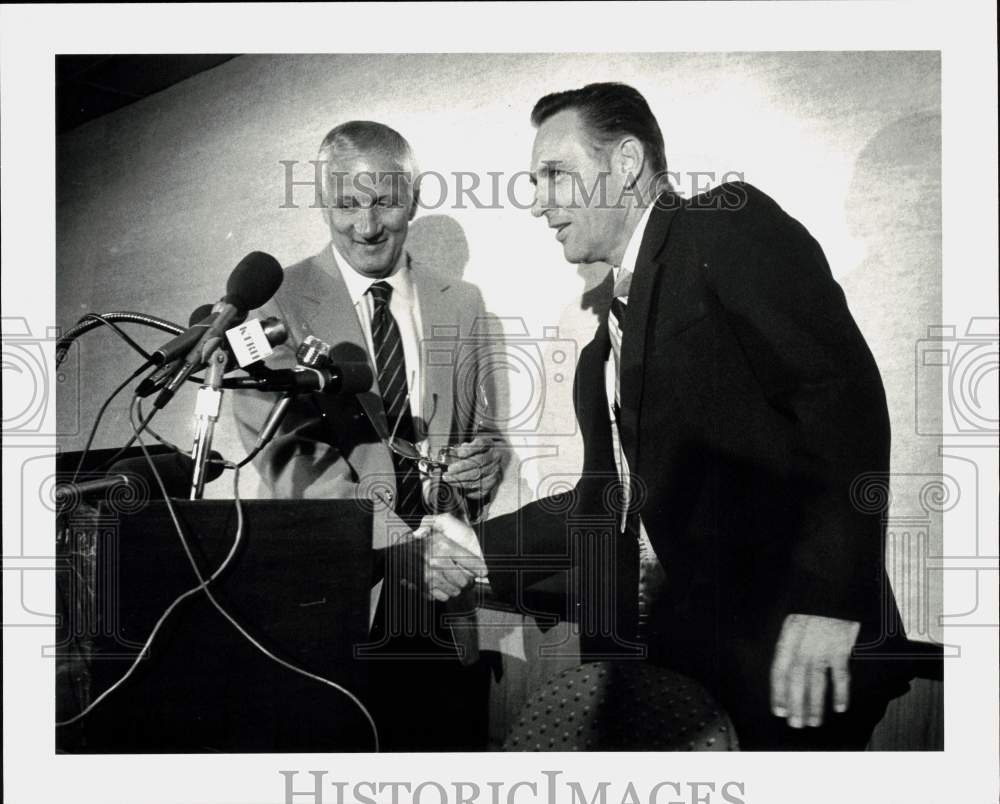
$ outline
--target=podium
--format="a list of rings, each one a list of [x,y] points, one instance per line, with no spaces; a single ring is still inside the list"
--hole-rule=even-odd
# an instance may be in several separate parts
[[[321,752],[374,750],[372,727],[357,706],[339,690],[280,666],[249,643],[200,591],[180,603],[162,626],[149,651],[130,678],[80,721],[56,729],[56,751],[69,753]],[[372,573],[372,513],[370,503],[351,500],[244,500],[242,543],[224,573],[209,586],[217,600],[236,621],[271,653],[306,671],[340,684],[366,702],[366,666],[354,652],[367,641]],[[120,500],[81,505],[60,515],[58,523],[56,720],[63,721],[78,713],[127,671],[162,613],[179,594],[198,585],[164,500],[133,502],[134,510]],[[204,578],[212,574],[230,551],[238,526],[234,502],[173,500],[173,504]]]

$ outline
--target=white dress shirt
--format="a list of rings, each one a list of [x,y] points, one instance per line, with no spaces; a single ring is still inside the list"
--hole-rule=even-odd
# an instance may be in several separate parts
[[[345,282],[361,328],[369,355],[374,365],[374,347],[372,339],[371,324],[374,311],[374,299],[368,290],[373,283],[384,281],[393,288],[388,307],[396,321],[401,337],[407,375],[406,380],[410,395],[409,399],[411,413],[414,419],[422,416],[423,378],[420,355],[421,350],[422,324],[419,301],[406,252],[402,252],[391,275],[378,279],[369,277],[355,271],[331,242],[335,262]],[[390,433],[396,422],[390,421],[388,425]]]
[[[665,581],[664,570],[650,542],[645,525],[640,515],[638,528],[639,554],[639,582],[637,591],[639,599],[639,624],[638,637],[644,641],[649,635],[649,622],[654,604]],[[605,366],[605,378],[611,424],[611,431],[616,467],[625,489],[626,504],[623,508],[619,522],[620,533],[626,532],[627,509],[631,494],[629,465],[621,444],[618,427],[615,421],[615,406],[616,388],[619,384],[620,368],[617,364],[616,353],[621,354],[622,335],[609,312],[609,335],[612,341],[612,348]],[[614,268],[615,288],[635,270],[639,251],[652,208],[650,205],[644,212],[629,241],[620,266]],[[628,305],[628,295],[619,296]]]
[[[605,366],[605,374],[606,394],[608,402],[609,416],[612,422],[612,434],[614,450],[620,476],[627,490],[629,486],[630,472],[620,443],[614,407],[619,371],[615,358],[615,349],[611,348]],[[613,266],[614,282],[616,287],[625,275],[634,273],[640,247],[652,209],[651,205],[646,208],[631,237],[624,253],[621,266]],[[609,334],[613,341],[621,336],[609,321]],[[620,527],[624,532],[625,526],[625,515],[623,511]],[[623,296],[623,302],[628,305],[628,296]],[[644,535],[644,526],[641,527]],[[620,354],[620,343],[618,347]]]

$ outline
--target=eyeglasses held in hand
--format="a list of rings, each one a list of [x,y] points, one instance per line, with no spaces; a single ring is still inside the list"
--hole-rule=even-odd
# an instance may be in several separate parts
[[[404,413],[408,408],[410,403],[410,388],[415,380],[415,375],[411,375],[410,382],[407,388],[407,393],[398,415],[391,433],[385,442],[390,451],[400,457],[416,462],[418,470],[423,474],[430,474],[434,472],[443,472],[447,470],[449,464],[432,459],[422,454],[414,443],[397,435],[398,430]]]

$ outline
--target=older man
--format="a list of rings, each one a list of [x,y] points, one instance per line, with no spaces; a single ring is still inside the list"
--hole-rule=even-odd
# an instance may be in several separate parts
[[[501,470],[496,436],[487,430],[483,411],[489,380],[481,361],[425,361],[427,344],[440,356],[469,336],[484,311],[481,295],[472,285],[412,269],[405,247],[408,229],[417,209],[419,175],[410,145],[397,131],[377,122],[353,121],[337,126],[325,136],[318,155],[323,165],[323,214],[332,241],[317,255],[286,269],[283,286],[265,311],[282,319],[290,329],[289,343],[267,362],[274,368],[295,365],[295,349],[309,335],[329,345],[333,364],[369,360],[376,382],[372,390],[358,394],[297,396],[284,418],[278,433],[255,460],[267,495],[282,498],[361,498],[376,503],[375,546],[379,557],[391,554],[383,548],[402,538],[429,510],[430,481],[414,450],[434,458],[441,447],[451,446],[453,461],[442,479],[472,506],[482,506],[499,482]],[[375,572],[386,577],[373,627],[370,669],[373,680],[373,703],[384,746],[391,750],[441,750],[479,747],[485,739],[486,668],[459,662],[447,628],[442,625],[443,605],[417,607],[417,597],[404,590],[422,579],[402,577],[382,563]],[[252,446],[273,400],[246,393],[236,398],[235,409],[243,441]],[[449,562],[443,571],[427,575],[426,595],[444,601],[466,586],[475,571]],[[429,562],[434,539],[409,542],[427,548]]]
[[[882,512],[855,503],[856,483],[888,471],[889,424],[880,374],[817,242],[770,198],[747,184],[730,184],[685,202],[669,190],[661,129],[641,94],[622,84],[597,84],[541,98],[533,112],[532,174],[538,186],[532,213],[548,222],[570,263],[607,262],[614,267],[609,314],[579,358],[575,391],[576,410],[585,444],[583,475],[566,501],[543,500],[486,523],[481,535],[494,590],[513,599],[557,555],[579,555],[575,570],[584,657],[647,656],[701,680],[720,697],[733,719],[744,749],[862,749],[891,697],[906,686],[882,660],[887,643],[903,634],[884,571]],[[575,545],[574,521],[588,526],[604,518],[609,536],[596,550]],[[433,525],[438,532],[468,537],[464,525],[442,516]],[[610,621],[614,628],[589,628]]]

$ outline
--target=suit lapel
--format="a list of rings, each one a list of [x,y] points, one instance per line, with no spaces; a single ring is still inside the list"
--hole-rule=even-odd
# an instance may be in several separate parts
[[[360,353],[364,354],[372,370],[373,377],[377,377],[377,370],[368,351],[365,338],[346,285],[333,257],[332,250],[329,246],[313,259],[314,269],[304,283],[298,295],[302,302],[301,316],[303,337],[311,334],[333,347],[333,363],[337,362],[337,352],[347,353],[356,358]],[[371,390],[357,394],[358,401],[382,438],[388,435],[387,423],[383,405],[376,381]]]
[[[422,363],[422,423],[417,424],[423,432],[418,432],[418,437],[426,437],[429,454],[434,457],[440,448],[448,444],[451,434],[451,425],[454,402],[452,390],[457,358],[457,348],[461,334],[458,325],[460,311],[454,309],[450,282],[427,272],[411,269],[420,309],[422,337],[420,348]],[[447,359],[446,350],[451,357]]]
[[[644,372],[643,367],[651,306],[662,269],[656,259],[666,240],[676,212],[676,199],[665,199],[662,195],[656,202],[664,201],[664,207],[656,206],[651,212],[641,244],[629,293],[628,309],[623,334],[620,376],[622,446],[630,467],[635,470],[638,465],[639,437],[639,424],[644,386]]]

